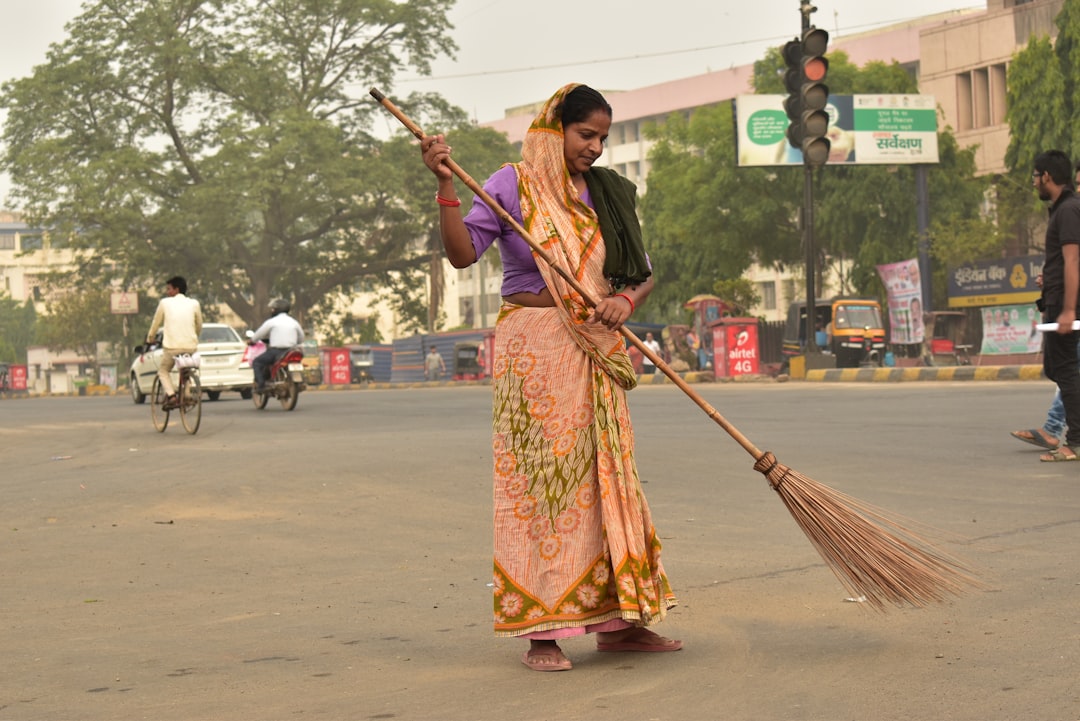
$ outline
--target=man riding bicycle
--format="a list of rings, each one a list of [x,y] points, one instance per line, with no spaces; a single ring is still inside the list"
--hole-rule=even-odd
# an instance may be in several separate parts
[[[147,344],[153,344],[159,329],[163,330],[162,357],[158,372],[162,387],[167,395],[164,406],[167,410],[178,407],[178,401],[170,373],[175,364],[175,356],[196,352],[202,325],[201,307],[199,302],[186,296],[187,286],[186,280],[180,276],[174,276],[166,281],[166,297],[160,300],[147,336]]]

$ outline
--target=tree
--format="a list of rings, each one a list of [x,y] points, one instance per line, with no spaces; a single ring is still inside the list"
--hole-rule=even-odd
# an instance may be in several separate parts
[[[69,349],[90,360],[96,371],[100,366],[97,343],[104,342],[111,345],[114,357],[121,359],[126,357],[126,352],[117,352],[124,340],[123,319],[109,312],[110,292],[107,288],[78,293],[72,292],[64,293],[47,303],[48,312],[41,322],[38,340],[54,352]]]
[[[401,131],[383,146],[382,153],[388,161],[400,170],[397,192],[405,210],[416,222],[417,236],[423,243],[417,249],[426,262],[415,267],[409,278],[410,288],[402,277],[402,287],[388,288],[385,294],[400,317],[412,319],[406,330],[434,332],[442,326],[445,315],[442,310],[445,287],[444,270],[446,263],[439,227],[439,207],[434,201],[434,176],[422,161],[416,144],[411,135]],[[425,132],[445,134],[453,147],[454,159],[462,168],[481,183],[504,163],[521,157],[504,135],[492,129],[474,126],[463,111],[430,98],[424,120]],[[455,187],[463,209],[471,208],[473,193],[458,180]],[[426,293],[422,292],[424,282],[428,285]]]
[[[0,294],[0,362],[11,363],[27,363],[27,346],[34,344],[36,326],[36,315],[33,302],[28,300],[21,304],[4,294]]]
[[[1055,148],[1070,152],[1072,144],[1071,128],[1076,119],[1073,113],[1071,99],[1066,96],[1066,74],[1055,53],[1049,37],[1032,39],[1026,48],[1015,55],[1008,69],[1007,82],[1007,103],[1006,120],[1010,128],[1010,139],[1005,155],[1005,164],[1011,171],[1030,172],[1034,159],[1042,151]]]
[[[679,317],[685,300],[699,293],[712,293],[715,281],[739,277],[752,263],[795,262],[799,253],[798,206],[801,195],[791,193],[799,176],[793,168],[755,169],[747,173],[736,167],[731,103],[696,110],[688,120],[675,113],[662,126],[646,127],[646,136],[657,142],[649,154],[650,168],[648,190],[641,202],[643,228],[656,279],[656,287],[645,307],[647,319],[654,321]]]
[[[429,260],[412,249],[424,226],[402,207],[402,169],[391,163],[367,128],[378,107],[363,91],[374,84],[388,90],[400,69],[427,74],[432,58],[455,51],[447,15],[453,0],[408,0],[392,3],[350,0],[98,0],[68,26],[69,39],[51,48],[46,62],[29,77],[3,84],[0,105],[8,111],[1,167],[12,175],[14,197],[31,223],[51,228],[81,254],[87,288],[112,279],[125,288],[146,286],[148,276],[185,275],[205,306],[222,301],[252,326],[260,322],[271,297],[290,297],[299,316],[360,278],[372,278],[388,286]],[[418,113],[431,104],[431,99],[417,95],[401,105]]]
[[[802,203],[803,167],[737,168],[732,113],[728,104],[696,110],[688,121],[673,115],[664,125],[646,130],[656,143],[650,155],[649,189],[642,203],[642,215],[658,281],[653,319],[674,317],[682,302],[696,293],[708,292],[715,282],[739,278],[752,263],[806,268],[798,221]],[[909,167],[827,165],[815,173],[815,266],[818,273],[830,262],[840,275],[843,293],[879,295],[881,289],[874,266],[917,254],[914,171]],[[977,217],[986,183],[974,179],[974,150],[960,149],[948,128],[939,133],[940,164],[929,171],[932,218],[943,224]],[[844,52],[831,53],[828,83],[833,94],[917,93],[913,78],[896,63],[872,62],[861,69],[849,63]],[[755,64],[754,87],[759,92],[782,94],[784,62],[777,47]]]
[[[761,298],[752,282],[747,277],[715,281],[713,288],[714,293],[728,305],[730,310],[729,314],[733,316],[746,316],[754,306],[761,302]]]

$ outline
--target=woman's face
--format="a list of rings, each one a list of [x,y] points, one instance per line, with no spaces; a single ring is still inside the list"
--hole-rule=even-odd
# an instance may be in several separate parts
[[[596,110],[584,120],[564,127],[564,155],[567,168],[571,176],[579,175],[587,171],[602,156],[603,146],[609,134],[612,118],[602,110]]]

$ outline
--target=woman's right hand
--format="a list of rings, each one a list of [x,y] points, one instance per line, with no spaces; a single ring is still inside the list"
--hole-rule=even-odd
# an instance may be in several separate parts
[[[420,140],[420,145],[424,162],[433,173],[441,180],[452,180],[453,173],[445,161],[449,160],[452,148],[445,142],[445,137],[441,134],[433,136],[425,136]]]

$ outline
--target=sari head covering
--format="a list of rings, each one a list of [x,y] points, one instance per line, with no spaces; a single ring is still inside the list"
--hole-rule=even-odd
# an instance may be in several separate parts
[[[607,168],[596,166],[583,174],[595,211],[585,205],[585,211],[596,216],[606,250],[604,273],[614,288],[645,282],[652,272],[644,249],[640,225],[635,210],[637,189],[634,183]],[[584,205],[573,186],[565,166],[563,113],[571,92],[580,89],[587,93],[585,102],[610,115],[612,110],[601,93],[577,83],[564,86],[551,97],[531,124],[523,144],[523,162],[543,169],[548,192],[565,186],[567,197],[563,198],[569,207],[574,201]]]

